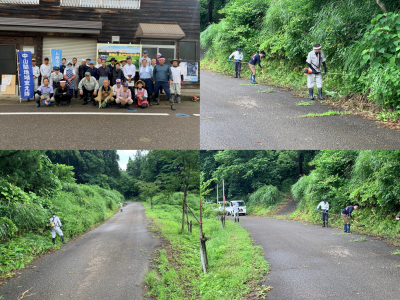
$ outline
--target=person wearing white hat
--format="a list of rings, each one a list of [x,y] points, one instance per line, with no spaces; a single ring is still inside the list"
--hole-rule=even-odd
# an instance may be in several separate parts
[[[321,62],[324,67],[325,73],[327,73],[326,60],[325,56],[321,48],[321,44],[315,44],[312,51],[308,53],[308,56],[306,61],[308,66],[311,73],[307,73],[307,85],[309,90],[310,100],[314,100],[313,92],[315,80],[318,90],[318,98],[323,101],[322,92],[322,75]]]

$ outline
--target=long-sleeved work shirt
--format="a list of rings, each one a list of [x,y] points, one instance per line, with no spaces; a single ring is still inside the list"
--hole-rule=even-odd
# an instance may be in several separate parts
[[[79,90],[79,91],[83,91],[83,88],[84,86],[87,91],[92,91],[97,90],[99,89],[99,85],[95,77],[91,76],[89,80],[86,79],[86,77],[81,80],[78,86]]]
[[[153,81],[158,81],[165,82],[171,80],[173,80],[171,69],[169,66],[164,64],[165,65],[157,65],[154,67],[153,74]]]
[[[131,90],[128,88],[125,92],[123,88],[119,88],[121,89],[118,89],[117,95],[117,99],[126,99],[131,100],[132,98]]]
[[[250,59],[249,64],[255,65],[257,64],[261,67],[260,63],[261,61],[261,55],[260,57],[259,53],[255,53],[257,54],[254,54],[252,58]]]
[[[323,201],[322,201],[318,204],[317,209],[319,209],[321,207],[322,210],[329,210],[329,204],[327,201],[326,203]]]
[[[238,51],[236,51],[232,53],[229,57],[230,59],[233,55],[234,59],[235,60],[243,60],[243,53]]]
[[[136,68],[134,64],[126,64],[123,69],[123,72],[126,79],[132,78],[132,80],[134,79],[136,72]],[[130,77],[128,76],[131,75]]]
[[[60,220],[56,215],[55,217],[51,217],[50,219],[50,223],[53,222],[55,227],[61,227],[62,225],[61,221]]]
[[[50,75],[52,71],[52,67],[49,63],[48,65],[42,64],[40,67],[40,73],[43,77],[45,76],[50,77]]]
[[[50,84],[46,87],[43,83],[37,90],[36,93],[39,95],[49,95],[50,99],[53,95],[53,88]]]
[[[348,206],[344,209],[343,209],[341,213],[347,215],[354,220],[354,219],[351,215],[352,211],[353,213],[354,207],[355,206]]]
[[[151,65],[147,65],[146,67],[140,67],[139,70],[139,75],[140,79],[150,79],[152,77],[153,69]]]

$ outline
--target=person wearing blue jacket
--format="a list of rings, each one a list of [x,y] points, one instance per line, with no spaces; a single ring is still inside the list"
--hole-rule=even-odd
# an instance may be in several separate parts
[[[258,84],[255,80],[256,75],[256,71],[255,67],[257,63],[261,69],[263,68],[260,63],[261,62],[261,58],[265,56],[265,52],[264,51],[260,51],[260,53],[257,53],[253,55],[249,62],[249,67],[251,71],[251,83],[254,84]]]
[[[347,233],[352,233],[350,230],[350,221],[349,216],[353,221],[354,219],[351,214],[352,214],[353,210],[357,210],[359,206],[359,204],[356,204],[348,206],[342,210],[341,215],[345,223],[344,226],[344,232]]]
[[[98,82],[99,79],[98,70],[95,66],[94,68],[94,62],[92,61],[90,61],[89,66],[86,70],[85,74],[87,72],[89,72],[91,76],[95,78],[97,81],[98,83],[99,81]]]

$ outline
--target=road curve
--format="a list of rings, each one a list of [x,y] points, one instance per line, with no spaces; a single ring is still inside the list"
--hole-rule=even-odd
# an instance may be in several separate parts
[[[266,280],[263,284],[272,286],[273,290],[268,293],[268,299],[290,300],[337,299],[345,300],[350,299],[398,299],[400,292],[400,255],[391,255],[398,248],[389,246],[385,243],[367,236],[365,242],[350,242],[350,240],[360,239],[362,235],[334,235],[342,232],[341,230],[332,228],[325,228],[315,225],[293,221],[268,218],[246,217],[240,217],[240,225],[250,231],[256,245],[262,245],[266,260],[271,264],[271,271]]]
[[[322,113],[328,111],[328,107],[322,105],[316,102],[313,106],[299,106],[295,104],[308,99],[294,97],[290,93],[274,88],[275,92],[268,93],[268,86],[249,86],[249,78],[237,79],[216,73],[202,71],[201,96],[200,139],[200,147],[204,150],[260,150],[267,149],[271,150],[326,149],[352,150],[391,149],[400,149],[400,131],[390,129],[380,128],[378,123],[364,119],[359,116],[337,116],[306,118],[299,118],[310,113]]]
[[[11,279],[0,287],[0,295],[5,300],[16,300],[25,291],[30,289],[26,295],[33,294],[25,299],[34,300],[47,300],[70,299],[84,300],[135,299],[144,299],[143,279],[149,266],[150,255],[160,244],[159,240],[155,239],[147,229],[148,224],[142,204],[137,202],[129,202],[122,213],[118,213],[100,226],[94,229],[52,254],[47,255],[33,263],[32,268],[21,270],[18,278]]]

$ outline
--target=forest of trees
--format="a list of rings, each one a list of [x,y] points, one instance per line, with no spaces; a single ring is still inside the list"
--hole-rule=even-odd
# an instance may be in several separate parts
[[[400,3],[396,0],[333,0],[284,0],[280,1],[266,0],[229,0],[217,13],[211,9],[211,14],[219,17],[202,19],[201,45],[207,52],[203,63],[215,71],[228,71],[234,67],[227,63],[228,56],[239,47],[243,50],[244,62],[260,49],[266,52],[264,75],[275,82],[292,87],[305,86],[304,76],[301,70],[306,67],[305,59],[315,43],[320,43],[327,59],[328,72],[340,74],[332,75],[324,79],[324,88],[336,97],[360,95],[362,99],[370,100],[379,105],[396,109],[400,108],[399,98],[400,94],[400,17],[399,13]],[[391,117],[398,119],[398,113],[394,112]],[[215,7],[219,7],[220,2],[215,1]]]

